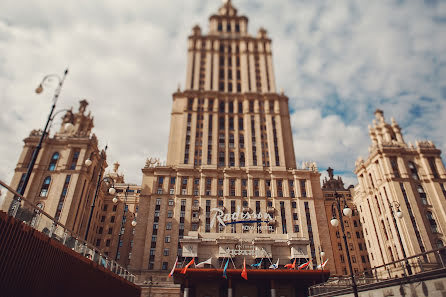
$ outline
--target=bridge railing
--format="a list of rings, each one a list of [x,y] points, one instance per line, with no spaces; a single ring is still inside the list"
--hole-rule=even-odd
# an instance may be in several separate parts
[[[428,277],[441,274],[446,274],[446,246],[433,250],[418,254],[402,259],[394,261],[357,273],[354,275],[359,291],[364,290],[368,287],[394,283],[395,282],[399,283],[404,282],[406,283]],[[341,276],[337,277],[330,277],[328,281],[322,284],[309,287],[309,292],[310,296],[332,296],[350,293],[352,292],[352,284],[350,276]]]
[[[15,196],[8,214],[39,231],[51,238],[61,243],[76,252],[104,267],[108,270],[131,282],[135,282],[135,277],[128,270],[106,255],[99,249],[82,239],[82,237],[71,230],[50,215],[8,186],[7,184],[0,180],[0,184]]]

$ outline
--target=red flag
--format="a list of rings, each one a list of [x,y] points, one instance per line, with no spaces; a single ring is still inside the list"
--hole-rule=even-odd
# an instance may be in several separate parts
[[[309,265],[311,261],[310,259],[309,261],[298,266],[299,271],[301,269],[307,268]]]
[[[176,267],[178,261],[178,257],[177,257],[172,269],[168,276],[168,277],[172,277],[174,273],[174,271]]]
[[[290,263],[285,265],[285,268],[294,269],[295,269],[296,260],[296,258],[292,264]]]
[[[247,272],[246,267],[245,259],[244,257],[243,269],[241,273],[241,277],[245,279],[246,280],[248,280]]]
[[[181,274],[186,274],[186,272],[189,266],[193,264],[194,262],[194,258],[192,258],[192,260],[182,269]]]

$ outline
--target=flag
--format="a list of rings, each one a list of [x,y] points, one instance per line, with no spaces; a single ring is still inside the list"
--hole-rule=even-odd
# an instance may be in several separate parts
[[[310,259],[309,261],[298,266],[299,271],[301,269],[307,268],[309,265],[311,261]]]
[[[249,266],[253,267],[257,267],[256,268],[260,267],[261,264],[263,260],[263,257],[259,263],[252,264]]]
[[[276,263],[269,266],[269,269],[278,269],[279,265],[279,257]]]
[[[209,264],[210,266],[212,264],[211,259],[212,261],[212,257],[207,260],[202,262],[201,262],[195,266],[199,268],[204,267],[205,264]]]
[[[228,266],[229,260],[230,259],[228,259],[224,267],[223,273],[223,277],[226,279],[227,279],[227,275],[226,272]]]
[[[248,280],[247,272],[246,268],[246,264],[245,259],[244,257],[243,269],[241,273],[241,277],[245,279],[246,280]]]
[[[323,269],[328,261],[328,259],[326,260],[321,264],[317,266],[317,269]]]
[[[192,260],[182,269],[181,274],[186,274],[186,272],[189,266],[193,264],[194,262],[194,258],[192,258]]]
[[[171,271],[168,276],[168,277],[172,277],[175,269],[177,265],[178,259],[178,257],[177,257],[174,265]]]
[[[294,269],[295,269],[296,260],[296,258],[292,264],[290,263],[285,265],[285,268]]]

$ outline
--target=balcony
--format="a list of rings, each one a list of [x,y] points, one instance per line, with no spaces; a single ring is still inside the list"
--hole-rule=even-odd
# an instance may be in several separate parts
[[[192,211],[198,212],[199,210],[200,212],[200,206],[198,205],[192,205]]]
[[[275,208],[273,207],[268,206],[267,208],[267,212],[270,213],[274,213],[275,212]]]

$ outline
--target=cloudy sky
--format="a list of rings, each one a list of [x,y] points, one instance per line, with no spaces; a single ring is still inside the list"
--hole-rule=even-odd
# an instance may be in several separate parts
[[[109,145],[109,162],[119,161],[127,182],[141,183],[141,167],[150,155],[164,160],[166,156],[172,96],[179,83],[184,87],[187,37],[196,23],[207,32],[208,18],[222,3],[218,0],[176,0],[150,1],[122,0],[68,1],[46,0],[0,1],[0,179],[9,182],[25,138],[31,129],[42,128],[50,109],[52,90],[36,96],[34,89],[44,75],[52,73],[62,74],[67,65],[70,71],[63,88],[58,108],[78,107],[78,100],[87,99],[95,119],[95,132],[102,146]],[[446,24],[446,1],[390,0],[359,1],[351,0],[232,0],[240,13],[249,16],[249,31],[254,36],[262,25],[273,40],[273,55],[277,86],[284,89],[290,100],[296,157],[299,163],[303,160],[316,161],[321,171],[330,166],[350,184],[355,182],[352,170],[358,156],[366,156],[369,142],[367,127],[376,108],[383,109],[388,120],[393,115],[403,129],[406,141],[431,138],[441,150],[446,151]]]

